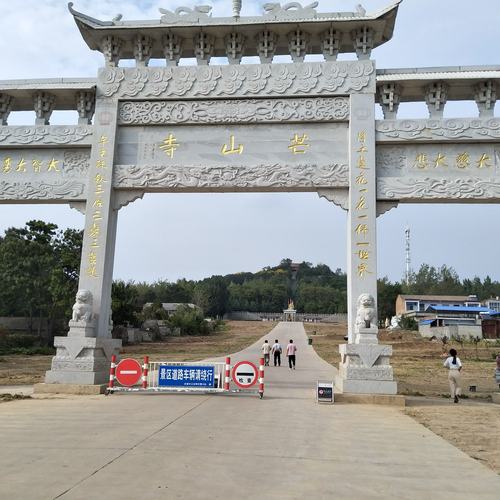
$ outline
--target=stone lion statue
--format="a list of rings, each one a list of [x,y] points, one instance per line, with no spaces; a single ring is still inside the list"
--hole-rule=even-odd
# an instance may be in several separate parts
[[[370,294],[364,293],[358,297],[357,304],[357,311],[355,325],[356,330],[359,331],[360,327],[361,328],[377,327],[376,320],[377,316],[375,306],[375,300]]]
[[[73,312],[72,317],[72,321],[86,322],[90,322],[92,319],[92,296],[91,292],[87,290],[82,289],[77,291],[75,304],[73,306],[72,310]]]

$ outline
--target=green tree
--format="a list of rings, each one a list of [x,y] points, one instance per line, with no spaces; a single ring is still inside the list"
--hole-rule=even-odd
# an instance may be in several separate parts
[[[387,277],[378,280],[377,292],[378,298],[377,297],[378,317],[381,322],[382,321],[395,315],[395,304],[397,296],[401,293],[402,288],[400,283],[393,283],[389,281]]]
[[[33,320],[36,316],[39,321],[38,334],[42,343],[51,343],[54,319],[64,317],[70,310],[76,291],[78,279],[78,271],[81,252],[82,233],[74,230],[58,231],[57,225],[35,220],[26,223],[25,228],[8,228],[0,242],[0,299],[2,306],[2,314],[27,316],[30,320],[30,330],[33,331]],[[42,317],[47,319],[47,337],[42,339]]]
[[[138,293],[134,283],[132,282],[125,282],[122,280],[115,280],[112,285],[112,317],[114,325],[124,325],[128,323],[133,325],[137,325],[137,315],[140,310],[137,299],[138,299]]]
[[[193,302],[201,308],[206,316],[213,317],[222,317],[225,313],[227,309],[229,293],[226,280],[221,276],[213,276],[200,282],[195,286],[193,296]]]
[[[187,306],[180,306],[173,315],[172,314],[168,320],[169,327],[173,329],[179,328],[181,335],[205,335],[210,333],[211,329],[208,322],[205,319],[203,313],[200,309]]]

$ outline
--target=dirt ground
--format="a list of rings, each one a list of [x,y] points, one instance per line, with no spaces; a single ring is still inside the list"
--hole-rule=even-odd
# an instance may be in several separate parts
[[[496,355],[500,352],[500,345],[483,341],[476,346],[471,343],[460,344],[452,341],[444,347],[440,341],[436,342],[420,337],[417,333],[408,331],[389,332],[382,329],[379,334],[380,343],[392,344],[393,352],[391,362],[398,385],[398,392],[405,395],[449,397],[449,388],[447,376],[447,371],[443,366],[443,353],[453,347],[457,350],[463,365],[462,374],[462,394],[469,398],[488,399],[492,392],[498,391],[494,376]],[[338,366],[340,359],[338,352],[338,345],[345,342],[346,324],[321,324],[305,323],[305,329],[313,340],[313,346],[318,354],[327,361]],[[470,386],[476,386],[476,392],[469,391]]]
[[[423,339],[413,332],[401,331],[392,333],[382,330],[379,335],[380,342],[393,344],[393,356],[391,360],[399,393],[412,396],[426,396],[409,398],[409,405],[404,412],[469,455],[500,474],[500,406],[488,403],[491,393],[498,389],[494,380],[495,356],[500,350],[500,346],[482,342],[477,347],[473,344],[462,344],[452,343],[446,346],[446,351],[452,347],[456,348],[463,364],[462,377],[463,399],[456,406],[449,398],[449,388],[447,378],[447,372],[442,366],[443,343]],[[338,366],[340,359],[338,352],[338,345],[345,342],[346,324],[305,324],[306,331],[313,340],[313,346],[323,359]],[[476,385],[476,392],[469,392],[469,385]]]
[[[150,343],[144,343],[139,345],[125,346],[121,353],[134,357],[149,355],[151,361],[167,360],[172,361],[196,361],[212,357],[217,357],[237,352],[247,347],[273,329],[277,323],[273,322],[243,321],[226,321],[226,329],[213,335],[205,336],[171,337],[164,342]]]
[[[462,401],[457,405],[453,404],[448,400],[431,404],[406,408],[405,412],[436,434],[440,436],[473,458],[488,466],[500,475],[500,405],[477,402],[466,402]]]
[[[124,347],[121,352],[122,357],[127,356],[139,358],[145,355],[149,355],[151,361],[165,360],[174,361],[194,361],[212,357],[221,356],[241,350],[254,342],[271,330],[277,324],[272,322],[263,322],[227,321],[225,330],[206,336],[196,336],[172,337],[163,342],[146,343]],[[29,385],[43,381],[45,372],[50,369],[52,355],[40,356],[7,355],[0,357],[0,385]]]

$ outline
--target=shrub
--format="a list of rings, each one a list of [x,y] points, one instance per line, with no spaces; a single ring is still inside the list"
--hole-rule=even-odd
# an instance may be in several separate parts
[[[10,354],[33,355],[42,355],[53,354],[55,351],[53,347],[44,346],[40,346],[37,337],[31,335],[19,333],[9,334],[2,333],[0,336],[0,354],[3,355]]]
[[[414,331],[418,330],[418,324],[414,317],[404,316],[401,317],[400,324],[401,328],[405,330],[414,330]]]
[[[32,335],[17,333],[12,334],[8,334],[0,336],[0,348],[29,348],[35,345],[37,338]]]
[[[27,356],[36,355],[52,355],[56,353],[55,348],[47,346],[36,346],[27,348],[23,347],[19,347],[7,348],[4,350],[0,347],[0,354],[8,354],[23,355]]]
[[[213,328],[205,319],[203,314],[199,309],[191,308],[187,306],[180,306],[174,314],[172,314],[168,320],[169,327],[173,329],[179,328],[181,335],[206,335],[212,332]]]

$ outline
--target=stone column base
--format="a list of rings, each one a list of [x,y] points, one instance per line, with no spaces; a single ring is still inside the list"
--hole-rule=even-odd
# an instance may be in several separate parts
[[[34,385],[34,394],[61,394],[84,395],[98,395],[106,393],[107,384],[94,385],[84,384],[75,384],[53,383],[49,384],[45,383],[39,383]]]
[[[390,357],[392,354],[392,346],[388,345],[370,344],[343,344],[339,346],[339,351],[341,355],[341,361],[338,374],[336,378],[336,386],[339,391],[347,393],[368,394],[388,394],[393,395],[397,393],[397,385],[393,378],[393,370],[389,363]]]
[[[397,395],[397,383],[393,381],[357,380],[352,380],[344,379],[338,374],[335,381],[336,388],[343,393],[362,394],[374,394]]]
[[[46,372],[45,383],[50,384],[106,384],[109,380],[109,373],[111,358],[113,354],[117,355],[122,345],[121,340],[108,338],[76,336],[54,337],[54,345],[57,349],[56,354],[52,360],[51,370]]]

